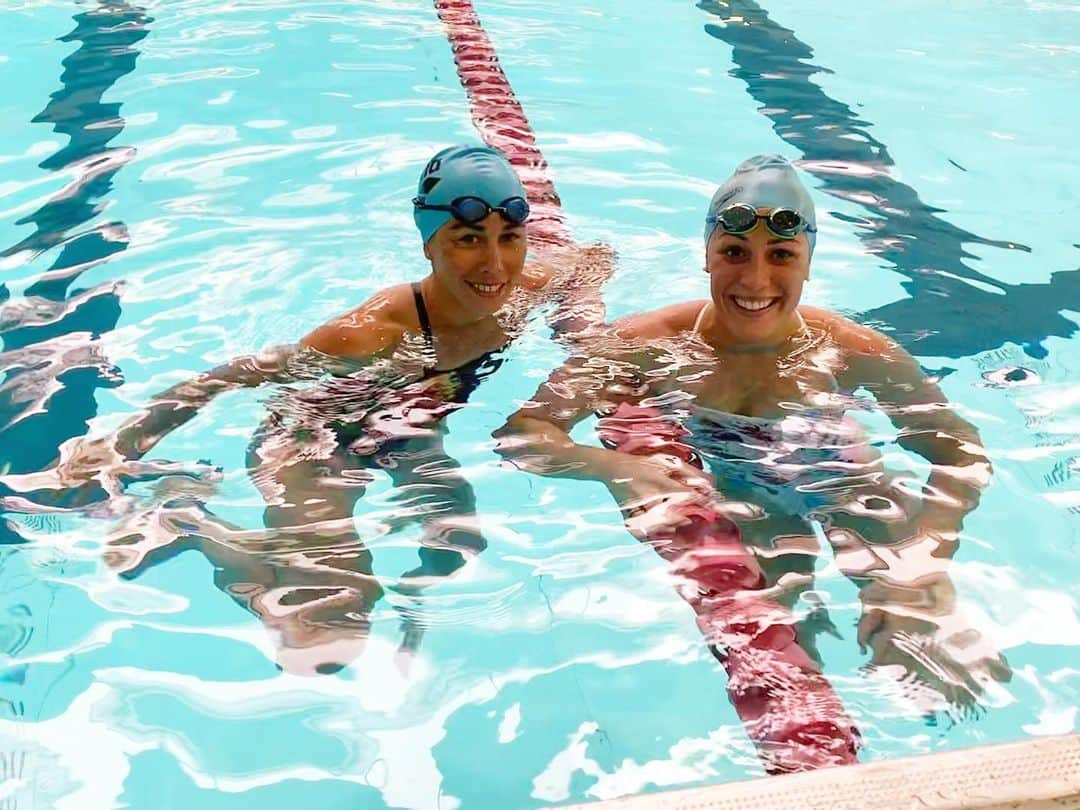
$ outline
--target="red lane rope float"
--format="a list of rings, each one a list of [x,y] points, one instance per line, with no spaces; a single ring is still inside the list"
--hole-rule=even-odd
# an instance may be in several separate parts
[[[752,553],[744,546],[738,526],[714,509],[688,504],[675,508],[686,521],[676,529],[658,533],[647,540],[681,579],[680,592],[696,613],[698,626],[728,673],[728,694],[768,773],[786,773],[857,762],[859,733],[828,681],[796,640],[793,614],[765,593],[766,578]],[[623,403],[614,414],[601,420],[597,430],[608,447],[636,455],[669,454],[701,468],[696,452],[681,440],[689,434],[684,427],[657,410]]]
[[[858,733],[833,689],[796,641],[791,613],[764,594],[764,574],[742,543],[737,525],[713,510],[688,506],[683,509],[688,522],[677,531],[649,541],[686,583],[681,593],[695,611],[701,629],[709,643],[722,650],[721,659],[729,677],[728,694],[769,773],[783,773],[857,762]],[[530,240],[545,246],[570,245],[573,241],[566,230],[561,204],[530,125],[470,0],[433,0],[450,43],[458,77],[467,94],[473,122],[486,143],[504,152],[521,177],[531,206]],[[622,405],[614,416],[601,421],[601,435],[609,445],[634,454],[669,453],[689,461],[697,458],[692,449],[680,440],[687,432],[652,409]]]
[[[567,245],[573,243],[566,229],[560,200],[547,171],[548,165],[538,146],[531,126],[499,62],[496,52],[482,26],[470,0],[434,0],[434,5],[451,46],[458,77],[468,97],[472,119],[484,142],[505,154],[521,178],[530,204],[529,235],[531,241],[541,245]]]

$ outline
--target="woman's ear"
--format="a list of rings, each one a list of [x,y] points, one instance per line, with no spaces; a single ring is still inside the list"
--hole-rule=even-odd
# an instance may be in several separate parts
[[[432,259],[429,247],[429,243],[425,242],[423,246],[423,254],[426,259],[430,261]]]

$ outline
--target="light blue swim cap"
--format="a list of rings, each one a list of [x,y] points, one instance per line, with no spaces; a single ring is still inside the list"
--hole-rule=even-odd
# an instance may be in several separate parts
[[[816,214],[812,198],[789,161],[779,154],[762,154],[750,158],[740,164],[715,193],[709,205],[704,232],[706,245],[717,228],[716,217],[720,210],[732,204],[745,203],[756,208],[784,208],[793,210],[800,214],[811,227],[806,232],[812,254],[816,240]]]
[[[435,205],[447,205],[457,198],[465,196],[479,197],[493,207],[512,197],[525,197],[525,190],[519,178],[502,152],[488,146],[456,145],[441,150],[428,162],[419,179],[417,195],[424,203]],[[426,210],[414,207],[414,219],[425,245],[440,227],[452,219],[451,212]]]

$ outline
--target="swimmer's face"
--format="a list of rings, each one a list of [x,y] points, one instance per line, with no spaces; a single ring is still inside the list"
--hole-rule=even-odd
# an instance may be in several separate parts
[[[425,245],[424,254],[432,262],[433,274],[452,303],[460,308],[464,315],[482,316],[493,313],[503,305],[521,277],[526,257],[526,227],[509,222],[494,211],[478,223],[468,224],[452,219],[441,227]]]
[[[764,221],[747,234],[735,235],[717,229],[710,239],[706,251],[706,268],[710,275],[712,300],[716,310],[718,328],[731,342],[745,345],[777,343],[790,336],[797,326],[796,309],[800,301],[803,287],[809,275],[810,247],[805,231],[790,239],[779,238],[766,229]],[[768,213],[769,209],[759,209],[758,213]]]

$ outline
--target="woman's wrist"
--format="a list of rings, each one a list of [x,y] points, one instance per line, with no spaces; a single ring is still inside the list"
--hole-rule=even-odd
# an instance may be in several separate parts
[[[541,420],[512,420],[509,426],[496,432],[496,452],[521,469],[540,475],[607,482],[618,466],[617,461],[609,457],[616,451],[576,443],[566,434]]]
[[[618,480],[623,472],[628,462],[634,461],[635,457],[608,448],[585,445],[576,445],[568,460],[573,465],[578,473],[572,477],[584,480],[592,480],[607,484],[611,484]]]
[[[888,581],[876,578],[866,583],[859,592],[859,596],[863,613],[875,609],[881,609],[913,616],[934,616],[952,611],[955,605],[956,593],[954,584],[946,572],[939,572],[908,582]]]

